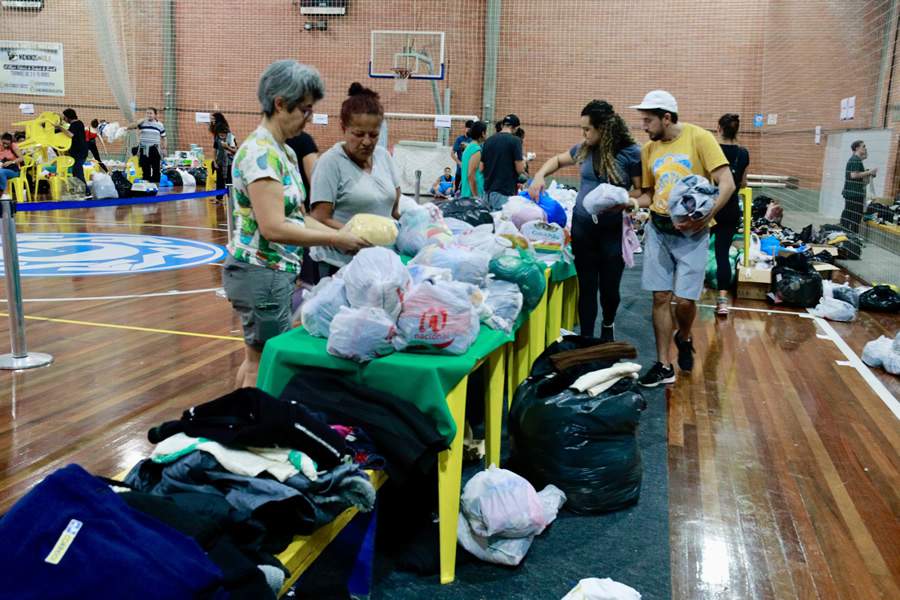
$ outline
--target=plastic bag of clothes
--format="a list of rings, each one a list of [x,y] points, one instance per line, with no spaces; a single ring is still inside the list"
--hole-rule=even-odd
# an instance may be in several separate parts
[[[390,218],[378,215],[366,214],[355,214],[340,230],[352,234],[375,246],[393,246],[396,240],[398,233],[398,229],[394,220]]]
[[[448,269],[452,272],[454,281],[469,283],[479,286],[483,285],[487,277],[491,256],[485,252],[458,245],[438,246],[434,245],[423,248],[409,264],[414,265],[422,265]]]
[[[468,223],[452,217],[445,217],[444,220],[445,224],[454,236],[471,231],[475,228]]]
[[[641,600],[641,594],[631,587],[608,578],[587,578],[582,580],[561,600]]]
[[[561,204],[549,196],[546,191],[542,191],[537,203],[546,215],[547,222],[555,223],[565,228],[567,224],[567,216],[565,211]],[[519,193],[519,196],[530,200],[529,192],[524,190]]]
[[[188,173],[194,178],[196,186],[206,186],[208,175],[208,173],[206,169],[202,167],[196,167],[188,170]]]
[[[531,202],[531,205],[525,206],[511,215],[511,221],[516,227],[520,231],[525,224],[533,222],[547,222],[547,214],[537,205]]]
[[[485,252],[492,258],[499,256],[507,250],[512,248],[513,244],[509,239],[493,234],[493,225],[480,225],[465,232],[455,235],[454,242],[457,245]]]
[[[647,407],[632,378],[626,377],[595,397],[572,389],[565,389],[558,393],[543,397],[538,394],[540,379],[531,377],[517,388],[509,416],[509,426],[515,470],[537,486],[554,484],[566,493],[568,509],[578,513],[603,512],[617,510],[634,504],[639,499],[642,474],[641,456],[636,435],[641,412]]]
[[[418,254],[424,247],[434,244],[441,244],[451,241],[452,233],[443,221],[443,217],[439,208],[430,202],[416,207],[412,207],[402,214],[400,220],[400,230],[396,242],[397,249],[402,253],[411,256]]]
[[[345,268],[341,269],[340,273],[346,284],[346,297],[353,308],[371,307],[382,308],[393,320],[400,314],[403,298],[410,285],[410,275],[397,254],[385,248],[375,247],[362,249]]]
[[[566,501],[565,493],[550,484],[539,494],[527,480],[510,471],[491,465],[487,470],[479,472],[467,482],[460,500],[460,512],[458,524],[458,538],[461,545],[478,558],[498,564],[517,565],[523,559],[535,536],[539,535],[556,518],[559,509]]]
[[[411,348],[428,348],[447,351],[452,354],[464,354],[478,336],[480,326],[478,314],[474,305],[472,295],[478,288],[457,282],[446,282],[440,281],[433,283],[426,281],[410,290],[403,302],[403,308],[397,323],[399,340],[397,344]]]
[[[851,304],[841,300],[833,298],[822,297],[816,307],[810,310],[810,313],[818,317],[825,318],[829,320],[845,322],[853,321],[856,316],[856,308]]]
[[[313,246],[308,249],[308,255],[311,261],[324,263],[340,268],[348,264],[353,260],[353,256],[345,253],[333,247],[323,246]]]
[[[541,245],[561,248],[565,246],[568,236],[565,228],[555,223],[545,223],[537,221],[533,221],[524,224],[520,229],[522,234],[531,242]]]
[[[491,279],[486,286],[486,295],[484,303],[490,309],[490,316],[483,321],[490,328],[511,333],[515,323],[521,311],[523,302],[523,296],[517,285],[511,282]]]
[[[442,215],[446,218],[454,218],[475,226],[486,224],[493,225],[493,219],[488,208],[482,204],[475,198],[460,198],[444,202],[441,206]]]
[[[327,348],[328,354],[361,362],[367,362],[376,358],[390,354],[395,351],[394,338],[397,332],[394,321],[383,309],[371,307],[355,308],[341,307],[331,322]]]
[[[104,173],[94,172],[91,177],[91,191],[94,199],[105,199],[118,198],[118,193],[115,185],[110,175]]]
[[[406,266],[410,274],[411,280],[411,285],[417,285],[426,281],[434,282],[439,281],[453,281],[452,271],[448,269],[415,264],[411,264]]]
[[[823,285],[821,276],[814,269],[805,255],[799,254],[793,254],[787,257],[781,256],[776,257],[776,265],[772,271],[772,289],[782,302],[791,305],[808,308],[816,306],[823,295]]]
[[[689,220],[696,221],[704,219],[711,211],[715,204],[718,194],[718,189],[705,178],[697,175],[690,175],[678,181],[671,190],[668,202],[669,213],[673,221],[682,221]]]
[[[321,280],[304,298],[301,308],[301,317],[304,328],[313,336],[325,338],[329,336],[331,322],[342,307],[349,306],[345,291],[345,282],[342,278],[326,277]]]
[[[165,175],[169,181],[173,186],[182,186],[182,181],[181,176],[178,169],[166,169],[162,171],[162,175]]]
[[[583,202],[584,209],[590,214],[595,216],[608,211],[630,204],[630,198],[627,190],[619,186],[603,183],[596,187],[584,197]]]
[[[522,293],[524,307],[530,313],[539,303],[546,289],[545,266],[539,263],[521,251],[518,256],[512,255],[504,255],[492,260],[489,266],[490,273],[494,275],[496,279],[515,283]]]
[[[894,349],[895,344],[900,346],[900,333],[894,341],[889,338],[882,336],[869,342],[863,348],[862,359],[865,364],[874,368],[881,368],[890,373],[896,375],[900,375],[900,351]]]
[[[186,188],[192,188],[196,187],[196,180],[194,176],[187,170],[183,169],[176,169],[179,175],[181,180],[181,185]]]
[[[889,286],[885,285],[878,285],[861,294],[859,300],[859,306],[860,310],[887,312],[896,312],[900,311],[900,295]]]
[[[832,298],[843,301],[851,305],[855,308],[859,308],[859,300],[861,292],[847,284],[836,284],[826,279],[823,283],[823,297]]]

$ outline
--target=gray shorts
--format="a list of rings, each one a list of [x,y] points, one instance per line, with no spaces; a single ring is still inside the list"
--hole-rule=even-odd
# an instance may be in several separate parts
[[[670,291],[680,298],[698,301],[703,290],[709,251],[709,229],[691,236],[685,236],[660,232],[651,222],[645,228],[645,244],[643,256],[642,289],[649,291]]]
[[[491,212],[496,211],[501,209],[505,205],[509,198],[507,195],[499,192],[486,192],[484,196],[484,201]]]
[[[228,299],[241,318],[245,343],[260,351],[267,340],[289,330],[292,324],[291,297],[294,290],[297,274],[279,271],[235,260],[230,254],[225,260],[223,272],[223,285]]]

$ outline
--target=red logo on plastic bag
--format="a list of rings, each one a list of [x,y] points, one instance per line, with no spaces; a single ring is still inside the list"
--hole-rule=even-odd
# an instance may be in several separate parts
[[[445,308],[440,308],[430,307],[421,314],[419,328],[420,333],[424,333],[428,329],[437,334],[446,327],[448,319],[448,314]]]

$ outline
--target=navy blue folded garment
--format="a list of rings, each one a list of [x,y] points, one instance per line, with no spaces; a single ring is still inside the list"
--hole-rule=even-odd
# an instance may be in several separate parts
[[[94,477],[77,465],[70,465],[51,474],[14,505],[0,521],[0,555],[5,557],[0,563],[0,596],[19,600],[60,599],[123,600],[153,598],[157,600],[209,599],[222,600],[228,597],[221,587],[223,575],[194,540],[164,524],[129,507],[102,481]]]
[[[180,420],[167,422],[150,430],[147,438],[155,444],[177,433],[184,433],[193,437],[204,437],[228,446],[282,447],[303,451],[311,457],[321,469],[332,469],[349,457],[351,453],[344,439],[323,422],[307,411],[305,407],[296,401],[283,401],[255,388],[241,388],[219,398],[184,411]]]

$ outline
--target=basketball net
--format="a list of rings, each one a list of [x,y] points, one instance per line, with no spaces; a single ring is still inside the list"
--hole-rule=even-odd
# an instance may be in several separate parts
[[[408,81],[411,74],[411,70],[403,67],[393,67],[395,81],[394,86],[394,91],[400,93],[404,93],[407,91]]]

